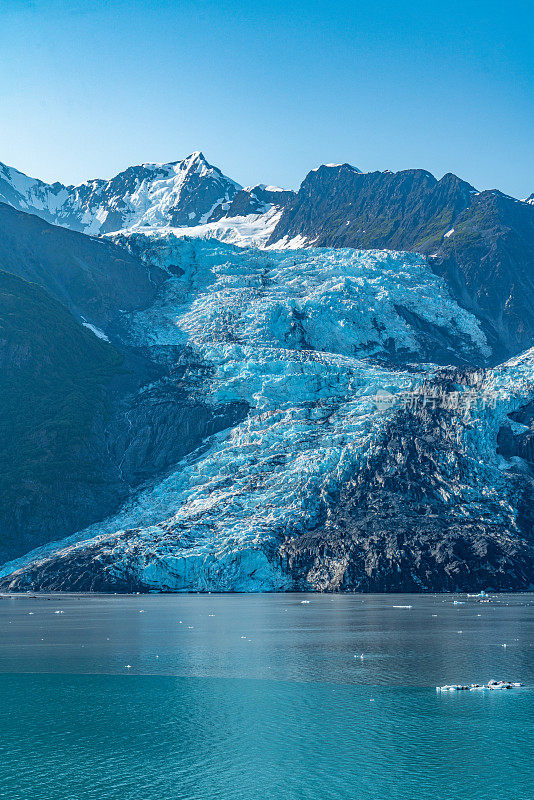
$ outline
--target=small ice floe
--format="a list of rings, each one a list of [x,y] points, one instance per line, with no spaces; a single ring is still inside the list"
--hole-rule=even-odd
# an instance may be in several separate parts
[[[412,609],[412,605],[394,605],[391,607],[398,609]]]
[[[500,690],[518,688],[523,686],[524,684],[520,682],[500,681],[496,681],[492,679],[486,684],[480,684],[460,685],[462,684],[438,686],[435,688],[439,692],[470,691]]]
[[[108,342],[110,341],[108,337],[105,333],[95,326],[91,324],[84,321],[82,324],[85,328],[89,329],[96,337],[104,341]],[[140,593],[135,593],[138,594]]]
[[[490,680],[487,685],[488,690],[496,690],[518,688],[525,685],[521,682],[500,681]]]

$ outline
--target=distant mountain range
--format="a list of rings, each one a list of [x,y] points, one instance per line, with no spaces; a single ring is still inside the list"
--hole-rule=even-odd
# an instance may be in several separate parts
[[[478,191],[451,173],[438,180],[425,170],[364,173],[347,164],[326,164],[308,173],[297,193],[266,185],[242,188],[197,152],[179,162],[131,167],[115,177],[72,186],[45,183],[0,164],[0,447],[4,463],[0,485],[0,565],[0,587],[14,589],[141,590],[382,590],[522,589],[534,586],[534,239],[534,195],[522,202],[495,190]]]

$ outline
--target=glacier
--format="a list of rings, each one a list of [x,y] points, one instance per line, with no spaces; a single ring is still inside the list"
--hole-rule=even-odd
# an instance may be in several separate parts
[[[0,576],[28,586],[36,574],[83,561],[84,569],[105,571],[108,586],[148,591],[276,591],[314,587],[313,570],[297,579],[284,554],[284,545],[330,524],[341,489],[374,461],[384,434],[406,410],[407,400],[420,394],[457,354],[484,362],[490,351],[477,318],[457,305],[443,280],[431,272],[425,257],[411,253],[341,249],[265,250],[163,231],[119,232],[112,239],[168,275],[155,303],[145,310],[122,314],[122,334],[127,343],[149,353],[151,358],[172,367],[178,379],[217,409],[236,401],[248,404],[248,414],[241,422],[210,437],[161,477],[134,494],[118,513],[66,540],[48,545],[2,568]],[[517,499],[505,471],[514,466],[496,452],[497,435],[504,420],[533,393],[533,352],[492,370],[480,369],[477,392],[490,396],[490,402],[466,404],[457,446],[473,466],[473,484],[461,488],[466,505],[475,507],[489,497],[492,481],[495,504],[512,517]],[[469,393],[469,383],[458,378],[457,393]]]

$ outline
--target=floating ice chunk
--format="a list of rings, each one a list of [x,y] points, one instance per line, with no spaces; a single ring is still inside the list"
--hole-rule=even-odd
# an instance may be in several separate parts
[[[496,681],[492,679],[485,685],[478,684],[464,685],[459,684],[451,685],[437,686],[436,688],[437,692],[466,691],[502,690],[505,689],[519,688],[523,686],[524,684],[520,682],[500,681]]]
[[[520,682],[500,681],[490,680],[487,685],[488,690],[500,690],[505,689],[518,688],[524,685],[524,684]]]

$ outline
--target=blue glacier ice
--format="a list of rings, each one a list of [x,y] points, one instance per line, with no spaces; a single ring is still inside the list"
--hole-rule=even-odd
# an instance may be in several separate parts
[[[476,353],[482,363],[490,351],[477,319],[454,301],[442,279],[433,274],[424,257],[412,253],[320,249],[281,251],[240,248],[214,241],[137,233],[113,237],[145,260],[163,268],[169,275],[156,302],[148,309],[124,315],[123,322],[130,344],[149,349],[155,359],[182,364],[183,379],[216,409],[236,400],[248,403],[249,413],[240,423],[209,438],[173,468],[169,474],[136,494],[118,513],[62,542],[49,545],[3,568],[2,575],[55,556],[95,547],[118,581],[128,575],[149,590],[262,591],[291,589],[292,580],[280,561],[279,543],[288,537],[301,535],[328,520],[337,491],[373,457],[380,435],[409,397],[440,369],[428,359],[435,342],[441,357]],[[505,471],[509,466],[496,452],[495,440],[502,421],[532,392],[533,358],[531,353],[483,374],[480,385],[492,401],[469,408],[460,444],[479,470]],[[480,490],[476,482],[460,490],[480,502]]]

